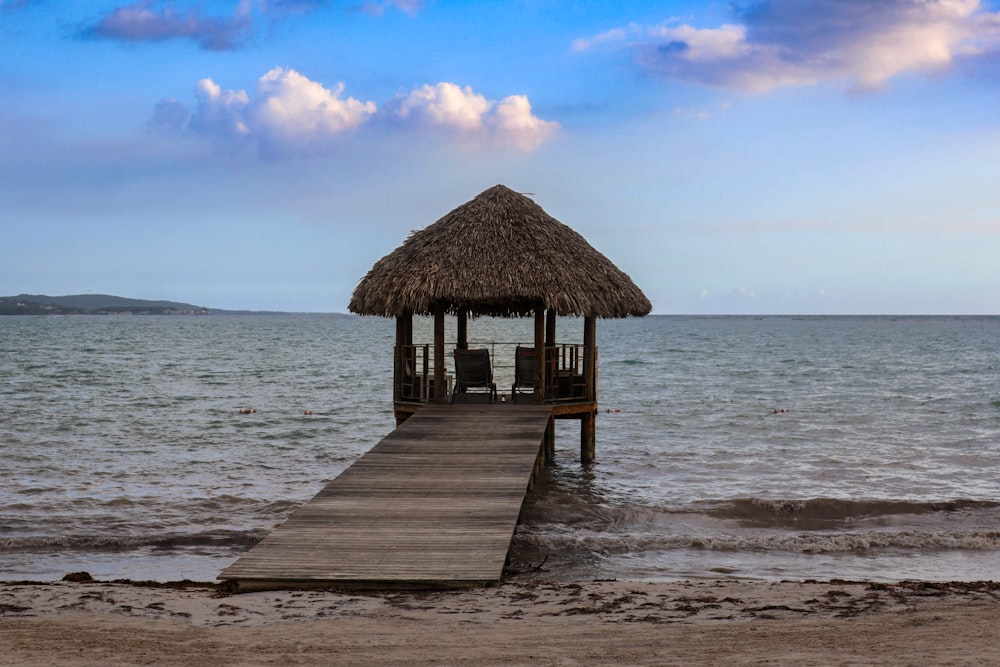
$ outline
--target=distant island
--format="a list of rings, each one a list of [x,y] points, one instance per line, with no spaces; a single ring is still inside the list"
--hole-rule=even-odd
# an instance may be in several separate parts
[[[214,311],[206,307],[177,302],[136,299],[100,294],[56,296],[22,294],[17,296],[0,297],[0,315],[209,315]]]

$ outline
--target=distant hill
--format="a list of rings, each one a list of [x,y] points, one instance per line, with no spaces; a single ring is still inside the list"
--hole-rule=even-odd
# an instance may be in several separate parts
[[[0,297],[0,315],[25,314],[144,314],[183,315],[209,314],[212,310],[205,307],[179,302],[136,299],[100,294],[94,294],[55,296],[23,294],[9,297]]]

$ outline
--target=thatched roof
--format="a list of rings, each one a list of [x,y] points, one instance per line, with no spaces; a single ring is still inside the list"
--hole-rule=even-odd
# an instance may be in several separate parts
[[[423,229],[412,233],[400,247],[378,261],[355,289],[348,309],[355,313],[393,317],[407,313],[430,314],[439,304],[452,315],[463,309],[473,315],[526,316],[540,308],[554,309],[557,314],[609,318],[647,315],[652,305],[632,280],[574,230],[552,217],[528,197],[497,184]]]

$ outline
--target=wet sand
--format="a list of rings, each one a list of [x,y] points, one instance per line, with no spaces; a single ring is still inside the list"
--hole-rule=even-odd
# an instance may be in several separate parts
[[[454,592],[385,592],[279,591],[232,595],[214,584],[111,582],[5,583],[0,586],[0,664],[25,665],[255,665],[278,664],[423,665],[435,664],[552,665],[670,664],[785,665],[1000,665],[1000,583],[755,582],[726,580],[660,583],[593,581],[574,583],[506,583],[498,587]]]

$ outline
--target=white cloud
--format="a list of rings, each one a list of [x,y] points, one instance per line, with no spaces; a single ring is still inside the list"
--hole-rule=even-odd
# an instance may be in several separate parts
[[[250,102],[248,94],[242,90],[224,90],[211,79],[205,78],[198,82],[195,92],[198,104],[189,124],[190,129],[200,134],[207,135],[223,140],[242,139],[250,133],[245,120],[245,114]]]
[[[531,152],[554,137],[560,127],[558,123],[541,119],[533,114],[528,97],[521,95],[508,96],[498,103],[476,92],[469,85],[463,88],[454,83],[440,82],[433,86],[425,85],[414,90],[400,101],[395,116],[405,122],[453,133],[466,142],[489,142],[500,147],[523,152]]]
[[[268,72],[258,81],[258,97],[248,113],[249,124],[264,152],[278,156],[288,153],[309,153],[313,142],[321,143],[357,128],[368,120],[377,110],[373,101],[362,102],[352,97],[343,99],[344,83],[339,83],[332,91],[291,69],[285,70],[279,67]]]
[[[688,25],[630,26],[575,41],[572,47],[580,52],[608,44],[632,49],[641,67],[667,78],[689,81],[722,88],[761,92],[782,86],[811,85],[836,80],[861,89],[877,88],[893,77],[912,71],[927,72],[946,68],[958,58],[987,53],[1000,45],[1000,13],[985,12],[978,0],[768,0],[752,5],[741,14],[742,23],[704,29]]]
[[[389,131],[418,132],[430,129],[467,147],[480,148],[492,147],[528,153],[554,138],[560,128],[558,123],[534,116],[528,97],[521,95],[509,96],[497,103],[467,87],[449,83],[422,86],[391,102],[380,115],[376,103],[344,96],[345,85],[341,83],[329,88],[293,70],[276,67],[260,77],[254,96],[243,90],[224,89],[210,78],[199,80],[195,92],[197,104],[193,113],[175,100],[164,100],[157,104],[147,126],[149,130],[168,135],[186,131],[211,140],[229,151],[252,145],[265,160],[324,154],[336,150],[338,139],[380,116],[393,121],[382,128]]]
[[[496,106],[490,121],[496,140],[501,145],[510,147],[523,152],[531,152],[554,137],[560,128],[558,123],[541,119],[533,115],[530,103],[525,95],[513,95],[505,98]]]
[[[433,86],[425,85],[412,91],[402,102],[397,112],[398,117],[404,120],[412,120],[427,125],[452,129],[462,132],[479,132],[485,128],[483,118],[494,104],[483,96],[474,92],[469,85],[463,88],[453,83],[442,82]]]
[[[623,42],[635,35],[645,33],[645,28],[638,24],[631,24],[625,28],[615,28],[604,32],[589,38],[579,38],[573,41],[571,46],[573,50],[579,52],[586,51],[607,43],[614,45],[616,43]]]
[[[362,125],[377,110],[374,102],[362,102],[352,97],[343,98],[343,83],[331,90],[291,69],[276,67],[258,79],[257,95],[252,99],[244,90],[226,90],[210,79],[202,79],[195,88],[198,105],[188,127],[196,133],[223,143],[237,146],[247,141],[255,142],[262,156],[271,159],[320,152],[328,149],[331,140]]]
[[[751,50],[746,41],[746,27],[741,25],[728,24],[716,29],[699,29],[685,25],[673,28],[663,27],[654,28],[649,31],[650,36],[659,40],[663,52],[677,51],[687,60],[693,62],[710,62],[721,59],[739,58],[749,55]]]

